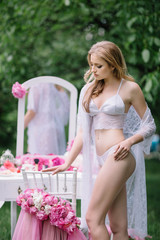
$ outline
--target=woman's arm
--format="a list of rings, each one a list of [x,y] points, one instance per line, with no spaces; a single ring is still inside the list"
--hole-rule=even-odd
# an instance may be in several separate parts
[[[146,124],[141,125],[139,131],[137,131],[137,133],[123,141],[119,144],[115,152],[115,159],[118,160],[122,159],[126,157],[131,147],[131,146],[144,140],[145,136],[149,136],[153,134],[155,129],[156,128],[150,129],[150,124],[144,123]],[[134,83],[132,83],[132,87],[130,93],[130,104],[133,105],[133,106],[143,122],[144,122],[144,117],[146,113],[147,109],[147,105],[145,101],[143,93],[138,84]],[[151,120],[152,121],[153,117]]]
[[[64,164],[57,166],[56,166],[43,170],[43,172],[52,171],[53,171],[53,174],[55,174],[59,172],[64,171],[68,169],[72,163],[76,158],[81,151],[82,149],[83,144],[82,129],[79,129],[75,138],[74,141],[73,145],[70,152],[69,153],[66,160]]]
[[[131,104],[133,106],[140,117],[142,119],[146,111],[147,107],[147,105],[143,94],[141,89],[137,83],[133,83],[133,85],[130,93],[131,97],[130,99],[131,99],[130,105]],[[131,146],[144,140],[143,136],[139,134],[136,134],[126,140],[130,143]]]
[[[24,122],[24,129],[28,126],[29,122],[33,119],[36,113],[32,110],[28,110],[26,114],[25,113]]]

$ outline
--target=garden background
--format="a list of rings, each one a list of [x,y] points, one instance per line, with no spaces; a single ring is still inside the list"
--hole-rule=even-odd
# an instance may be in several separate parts
[[[0,3],[0,156],[8,147],[15,156],[16,142],[17,100],[12,97],[11,90],[12,86],[17,80],[20,84],[31,78],[39,76],[57,76],[66,79],[75,85],[79,91],[84,84],[83,75],[88,68],[87,59],[87,53],[91,46],[98,41],[107,40],[112,41],[120,47],[123,53],[127,63],[128,71],[135,79],[142,89],[146,99],[155,119],[157,127],[157,133],[160,134],[160,86],[159,82],[160,76],[160,2],[157,0],[64,0],[29,0],[25,1],[13,0],[1,0]],[[148,211],[149,233],[153,236],[153,240],[160,240],[160,209],[159,205],[160,183],[160,162],[156,159],[146,160],[147,174],[148,204]],[[0,222],[1,234],[0,239],[9,239],[9,229],[5,216],[8,220],[9,214],[9,206],[7,203],[0,211]]]

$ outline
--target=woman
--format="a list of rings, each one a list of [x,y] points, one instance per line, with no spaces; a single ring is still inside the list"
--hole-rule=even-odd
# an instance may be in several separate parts
[[[69,98],[67,94],[61,86],[55,85],[51,83],[41,83],[30,88],[28,97],[28,101],[27,112],[24,119],[24,125],[25,129],[28,125],[28,151],[32,154],[43,154],[43,155],[52,153],[61,155],[65,153],[66,149],[65,129],[65,125],[67,125],[69,117]]]
[[[84,87],[81,92],[79,107],[79,113],[78,122],[79,128],[72,148],[64,165],[47,169],[48,171],[52,170],[54,174],[67,169],[72,163],[83,147],[83,157],[84,161],[83,168],[83,182],[84,198],[82,202],[82,208],[86,214],[86,220],[91,236],[93,240],[109,240],[109,235],[105,223],[106,214],[108,214],[109,221],[114,240],[128,240],[128,235],[127,228],[130,227],[130,234],[134,237],[137,235],[144,238],[147,234],[146,227],[146,220],[136,219],[136,210],[138,203],[142,199],[137,199],[140,194],[137,190],[141,185],[142,189],[145,183],[143,176],[143,183],[135,184],[138,178],[144,172],[140,172],[136,169],[144,168],[143,163],[139,162],[141,157],[143,161],[142,150],[148,150],[151,141],[151,137],[155,130],[155,126],[154,121],[148,108],[141,90],[137,83],[135,83],[133,78],[127,74],[126,64],[120,49],[114,43],[106,41],[101,41],[92,46],[88,54],[88,61],[90,69],[85,76],[87,79],[90,75],[89,82]],[[93,145],[96,149],[96,159],[100,169],[97,176],[92,191],[93,179],[93,173],[95,172],[93,151],[91,147]],[[128,206],[129,218],[132,218],[129,227],[127,222],[127,198],[133,204]],[[129,178],[128,190],[126,195],[126,183]],[[143,226],[137,227],[135,220]],[[143,141],[145,146],[136,144]],[[144,203],[147,199],[143,196]],[[136,120],[133,125],[131,121]]]

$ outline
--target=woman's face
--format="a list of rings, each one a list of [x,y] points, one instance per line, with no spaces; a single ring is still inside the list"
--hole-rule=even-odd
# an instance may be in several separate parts
[[[95,54],[91,54],[91,67],[92,73],[93,73],[95,78],[97,79],[95,80],[100,80],[105,79],[103,80],[107,79],[106,80],[112,77],[113,77],[113,70],[114,68],[108,65],[108,63],[100,57],[99,56]]]

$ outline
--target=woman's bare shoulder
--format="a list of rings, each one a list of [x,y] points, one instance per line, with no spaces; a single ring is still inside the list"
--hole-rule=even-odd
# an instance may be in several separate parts
[[[134,93],[142,92],[141,91],[141,89],[138,83],[134,82],[135,81],[124,80],[124,88],[128,89],[126,90]]]
[[[124,83],[124,90],[125,94],[128,98],[130,102],[137,110],[137,112],[141,112],[138,110],[140,106],[142,108],[140,109],[146,108],[146,105],[144,96],[142,91],[138,83],[131,81],[129,81],[125,80]]]

